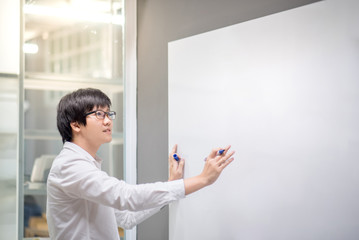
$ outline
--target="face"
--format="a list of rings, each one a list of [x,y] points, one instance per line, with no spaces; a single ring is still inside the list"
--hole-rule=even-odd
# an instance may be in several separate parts
[[[111,119],[106,115],[104,119],[100,119],[96,117],[96,113],[95,113],[88,115],[86,119],[86,126],[80,125],[81,130],[81,134],[84,140],[86,140],[87,144],[91,145],[93,147],[100,147],[103,143],[107,143],[111,141],[112,139],[112,131],[113,123]],[[107,107],[95,107],[90,112],[98,110],[103,110],[101,111],[107,112],[111,110]]]

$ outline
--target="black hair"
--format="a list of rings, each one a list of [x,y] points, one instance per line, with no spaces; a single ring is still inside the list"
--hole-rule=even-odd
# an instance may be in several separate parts
[[[73,122],[77,122],[82,125],[86,126],[86,118],[85,114],[90,111],[95,107],[111,107],[111,102],[108,96],[99,89],[88,88],[86,89],[79,89],[75,91],[64,96],[60,101],[57,108],[57,127],[62,137],[63,144],[66,141],[72,141],[73,136],[72,133],[72,129],[70,124]]]

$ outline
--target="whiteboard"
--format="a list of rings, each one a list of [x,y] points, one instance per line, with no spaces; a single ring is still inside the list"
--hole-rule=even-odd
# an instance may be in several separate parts
[[[185,178],[200,174],[204,164],[203,160],[212,148],[231,144],[236,153],[235,160],[223,173],[217,182],[170,206],[169,230],[170,240],[229,239],[253,240],[274,239],[298,240],[307,239],[358,239],[359,235],[359,26],[359,0],[327,0],[172,42],[168,44],[169,94],[169,150],[177,142],[179,155],[186,159]]]

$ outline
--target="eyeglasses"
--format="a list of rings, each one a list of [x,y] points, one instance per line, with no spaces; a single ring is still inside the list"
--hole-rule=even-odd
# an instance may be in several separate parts
[[[106,119],[105,118],[106,115],[109,119],[114,120],[116,117],[116,112],[112,111],[107,112],[100,110],[95,110],[97,111],[92,111],[84,115],[87,116],[91,114],[95,113],[96,118],[100,120]]]

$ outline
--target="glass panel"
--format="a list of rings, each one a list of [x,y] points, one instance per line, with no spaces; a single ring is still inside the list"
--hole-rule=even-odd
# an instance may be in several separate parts
[[[24,5],[25,23],[25,54],[25,72],[30,73],[63,74],[76,77],[99,78],[103,78],[113,80],[122,81],[122,1],[91,0],[26,0]]]
[[[57,130],[56,122],[57,106],[61,98],[73,90],[61,90],[59,91],[53,90],[25,89],[25,101],[24,105],[25,117],[25,136],[44,133],[45,129],[49,135],[51,133],[53,137],[60,136]],[[86,87],[90,87],[99,88],[110,97],[112,103],[111,110],[116,111],[116,118],[113,123],[114,137],[117,137],[123,130],[123,93],[120,87],[114,93],[113,91],[115,87],[109,86],[100,88],[102,86],[88,84]]]
[[[47,135],[43,133],[39,134],[39,133],[34,132],[25,134],[24,148],[25,152],[24,156],[25,160],[24,171],[24,221],[25,237],[32,237],[36,236],[43,237],[48,237],[48,230],[46,220],[46,184],[47,176],[53,160],[62,148],[62,142],[59,136],[57,138],[50,134]]]
[[[55,134],[60,140],[60,136],[57,130],[56,122],[57,106],[62,96],[63,96],[71,91],[57,91],[25,89],[25,101],[24,106],[25,116],[25,137],[31,133],[35,134],[37,130],[52,130],[54,136]]]
[[[116,177],[123,179],[123,85],[122,76],[123,72],[122,55],[122,0],[25,0],[24,10],[25,28],[24,38],[25,70],[24,89],[25,87],[24,118],[25,125],[24,138],[24,211],[25,237],[40,236],[48,236],[45,217],[41,229],[31,227],[31,218],[36,217],[40,218],[46,212],[46,183],[48,170],[36,171],[37,161],[45,162],[51,165],[52,159],[62,150],[62,141],[56,125],[57,106],[59,101],[64,95],[77,89],[90,87],[100,89],[108,95],[113,103],[111,109],[117,112],[116,120],[114,120],[113,135],[113,142],[102,145],[97,154],[103,159],[103,170]]]
[[[0,118],[0,194],[0,239],[16,239],[16,193],[17,153],[18,120],[18,95],[17,91],[18,85],[18,79],[0,78],[0,108],[9,118],[4,117]]]
[[[41,161],[37,159],[48,159],[50,166],[53,159],[62,149],[62,141],[56,125],[57,106],[61,98],[68,93],[72,91],[68,90],[59,91],[51,90],[25,89],[24,117],[25,121],[24,164],[24,190],[25,194],[24,201],[24,221],[25,237],[31,237],[36,231],[36,235],[47,236],[47,229],[43,229],[39,231],[29,227],[31,217],[39,217],[46,213],[46,184],[48,169],[43,169],[43,172],[35,172],[36,161]],[[123,136],[122,132],[123,128],[123,106],[122,102],[123,94],[119,87],[119,92],[110,92],[116,88],[106,87],[101,90],[110,97],[113,105],[110,109],[116,111],[117,115],[113,123],[114,125],[113,141],[108,144],[104,144],[99,150],[98,155],[105,160],[103,163],[103,170],[107,172],[111,175],[123,179]],[[96,87],[94,86],[88,85],[88,87]],[[51,83],[48,88],[51,89]]]

